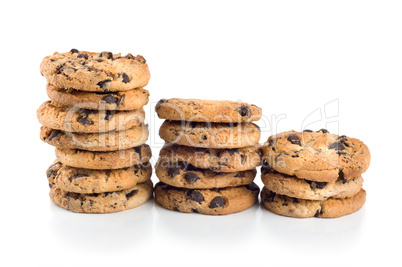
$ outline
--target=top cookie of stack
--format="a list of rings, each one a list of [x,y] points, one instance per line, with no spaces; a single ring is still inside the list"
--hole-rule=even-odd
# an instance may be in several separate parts
[[[160,128],[159,135],[166,142],[160,153],[158,162],[156,166],[156,173],[161,182],[156,185],[155,192],[156,201],[166,208],[183,212],[195,212],[212,215],[223,214],[228,214],[244,210],[252,206],[257,199],[259,188],[253,182],[256,172],[255,168],[261,164],[261,153],[259,144],[260,134],[260,128],[252,122],[260,119],[262,114],[259,107],[241,102],[188,99],[161,99],[155,108],[159,118],[166,119]]]
[[[57,159],[47,172],[51,189],[50,197],[57,205],[76,212],[91,212],[100,213],[117,211],[135,207],[145,202],[152,194],[152,184],[149,180],[152,170],[148,163],[151,156],[151,150],[145,143],[148,138],[148,126],[144,124],[145,114],[143,108],[149,101],[149,92],[142,88],[149,82],[150,74],[145,59],[141,56],[114,54],[110,52],[94,53],[73,49],[66,53],[56,53],[43,59],[40,68],[41,73],[47,80],[47,94],[51,100],[44,103],[37,109],[37,117],[42,125],[40,136],[43,141],[55,147]]]

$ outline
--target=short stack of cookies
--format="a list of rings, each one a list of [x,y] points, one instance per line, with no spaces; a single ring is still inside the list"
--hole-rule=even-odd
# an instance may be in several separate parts
[[[258,200],[259,188],[253,181],[256,175],[256,167],[261,164],[261,147],[258,143],[260,138],[260,128],[252,122],[261,119],[261,109],[256,106],[245,103],[230,101],[219,101],[176,98],[172,99],[163,99],[158,102],[155,108],[159,118],[165,119],[158,134],[166,143],[160,152],[159,159],[156,165],[156,174],[160,181],[155,187],[155,200],[166,209],[189,213],[196,213],[212,215],[223,215],[239,212],[249,208]]]
[[[56,161],[46,170],[50,188],[50,197],[56,205],[75,212],[94,213],[109,213],[134,208],[146,202],[152,195],[153,185],[150,179],[152,171],[149,161],[151,154],[150,147],[144,143],[148,138],[148,126],[144,124],[145,114],[143,108],[148,102],[149,92],[142,88],[147,85],[150,78],[150,74],[145,59],[141,56],[114,54],[110,52],[94,53],[74,49],[66,53],[56,53],[43,59],[40,68],[41,73],[47,80],[47,93],[50,99],[39,107],[37,114],[41,127],[40,138],[45,142],[56,147]]]
[[[268,210],[281,215],[299,218],[317,217],[324,218],[336,218],[356,212],[364,205],[366,198],[366,191],[362,188],[363,182],[362,174],[368,169],[370,162],[370,153],[368,147],[360,140],[342,135],[331,134],[325,128],[315,132],[306,129],[302,132],[290,131],[271,136],[263,147],[263,166],[261,170],[262,180],[265,186],[261,193],[261,202]]]

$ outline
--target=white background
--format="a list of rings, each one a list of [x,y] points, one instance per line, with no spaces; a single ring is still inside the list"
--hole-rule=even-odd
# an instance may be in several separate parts
[[[402,7],[400,1],[205,1],[197,2],[189,1],[104,1],[2,1],[0,21],[1,25],[1,165],[1,266],[301,266],[326,266],[401,265],[402,211],[400,194],[402,179],[399,169],[401,157],[401,118],[400,102],[402,59]],[[39,66],[43,57],[56,51],[65,52],[72,48],[93,51],[107,51],[140,54],[147,59],[152,77],[147,89],[151,92],[151,103],[145,108],[152,133],[148,142],[157,156],[162,142],[156,133],[162,121],[155,118],[154,105],[159,99],[176,97],[187,98],[241,100],[258,105],[263,109],[265,119],[258,123],[263,130],[261,144],[273,133],[292,129],[299,130],[306,124],[320,120],[306,127],[315,130],[326,127],[334,131],[363,140],[371,148],[372,164],[364,176],[367,201],[363,209],[355,214],[337,219],[295,219],[278,216],[256,205],[245,212],[226,216],[207,216],[166,211],[150,201],[137,209],[113,214],[99,215],[75,214],[54,206],[49,199],[45,171],[54,159],[54,148],[40,141],[36,110],[47,98],[45,90],[46,80],[39,74]],[[262,186],[259,173],[255,180]],[[324,118],[319,119],[320,110]]]

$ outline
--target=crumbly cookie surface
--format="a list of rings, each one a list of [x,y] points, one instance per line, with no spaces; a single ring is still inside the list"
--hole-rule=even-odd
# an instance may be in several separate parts
[[[124,190],[134,187],[136,184],[145,182],[150,179],[152,172],[152,168],[150,164],[142,165],[135,165],[127,168],[112,170],[97,170],[78,168],[68,167],[57,160],[47,169],[46,173],[49,183],[49,188],[57,187],[65,191],[77,193],[84,193],[88,194],[93,193],[99,193]]]
[[[143,88],[139,88],[121,92],[114,92],[104,93],[80,91],[73,89],[69,89],[59,88],[51,84],[47,84],[47,94],[52,102],[59,106],[79,106],[84,109],[107,110],[129,110],[140,109],[149,102],[149,92]]]
[[[198,189],[233,187],[250,184],[252,183],[257,173],[256,169],[246,171],[234,172],[214,172],[208,169],[203,169],[195,167],[192,165],[182,161],[172,162],[159,160],[155,167],[156,174],[160,181],[166,184],[176,187]]]
[[[157,104],[155,108],[159,118],[170,120],[204,122],[219,122],[224,123],[245,122],[256,121],[260,119],[262,114],[261,108],[257,107],[256,105],[239,102],[223,100],[222,101],[214,100],[184,99],[174,98],[172,99],[161,99]]]
[[[249,170],[253,169],[261,165],[261,154],[260,145],[250,147],[233,149],[222,149],[198,148],[172,144],[165,144],[163,148],[160,150],[159,159],[165,160],[173,162],[180,161],[186,162],[199,168],[208,169],[217,172],[233,172]]]
[[[56,156],[59,161],[65,165],[76,168],[97,169],[104,170],[126,168],[132,166],[148,163],[152,155],[150,147],[146,144],[143,145],[129,149],[105,152],[93,151],[88,151],[73,149],[66,149],[56,148]]]
[[[366,198],[366,193],[364,189],[362,189],[355,195],[351,197],[342,199],[330,198],[322,201],[318,200],[308,200],[293,198],[284,195],[280,195],[264,187],[261,193],[261,202],[267,209],[277,214],[290,217],[301,218],[315,217],[324,218],[335,218],[347,215],[356,212],[364,205]]]
[[[331,134],[324,129],[315,132],[311,131],[298,132],[294,131],[284,132],[270,137],[263,147],[263,157],[273,169],[281,173],[287,174],[314,181],[325,182],[334,182],[338,179],[353,179],[358,177],[368,169],[371,157],[368,147],[361,141],[357,139],[344,136],[339,136],[335,134]]]
[[[135,126],[125,131],[114,131],[102,133],[81,133],[65,132],[60,130],[52,129],[43,126],[41,127],[40,136],[41,140],[53,146],[65,149],[77,149],[93,151],[111,151],[123,149],[126,149],[144,144],[148,138],[148,125],[142,125],[140,126]]]
[[[63,53],[55,53],[44,58],[40,66],[40,72],[46,78],[49,83],[61,88],[72,88],[78,90],[97,92],[106,92],[125,91],[146,86],[150,78],[149,70],[145,60],[141,55],[135,56],[128,54],[125,57],[120,54],[113,54],[109,52],[95,53],[73,49],[69,52]]]
[[[243,211],[251,207],[258,200],[259,187],[254,183],[243,186],[218,189],[184,189],[170,186],[160,182],[155,185],[155,196],[156,202],[167,209],[188,213],[197,213],[211,215],[225,215]]]
[[[121,211],[135,208],[143,204],[152,197],[153,189],[153,183],[149,180],[145,182],[138,184],[131,188],[125,190],[101,193],[83,194],[68,192],[58,187],[54,186],[50,191],[50,199],[57,205],[68,210],[79,213],[108,213]]]
[[[129,111],[93,110],[76,107],[60,107],[56,106],[49,101],[46,101],[37,109],[37,116],[40,123],[48,128],[70,132],[96,133],[100,132],[117,131],[123,131],[139,125],[143,124],[145,117],[145,113],[143,109]]]
[[[216,148],[236,148],[254,146],[259,142],[260,136],[260,130],[258,126],[252,123],[237,123],[233,124],[193,122],[171,121],[164,121],[159,131],[159,134],[162,139],[169,143],[174,143],[193,147]]]
[[[340,198],[344,198],[351,197],[358,193],[361,189],[363,184],[363,178],[359,177],[354,179],[346,180],[338,180],[332,183],[324,182],[319,182],[302,179],[284,174],[282,174],[265,165],[261,169],[261,179],[265,186],[270,190],[278,194],[300,199],[315,200],[324,200],[331,197]]]

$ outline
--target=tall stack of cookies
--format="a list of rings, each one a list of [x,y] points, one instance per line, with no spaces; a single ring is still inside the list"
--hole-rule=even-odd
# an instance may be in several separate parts
[[[216,101],[189,99],[175,99],[161,99],[155,107],[159,118],[165,119],[158,134],[166,143],[160,152],[159,159],[156,165],[156,174],[160,181],[155,187],[155,197],[157,202],[166,209],[190,213],[192,212],[211,215],[221,215],[234,213],[248,209],[257,201],[259,188],[253,181],[256,175],[256,168],[261,162],[261,150],[258,144],[260,137],[260,128],[252,122],[261,119],[261,109],[254,105],[230,101]]]
[[[148,137],[148,126],[144,124],[145,113],[142,107],[148,103],[149,92],[143,88],[149,82],[150,74],[145,59],[141,56],[114,54],[110,52],[94,53],[73,49],[66,53],[56,53],[43,59],[40,68],[41,73],[47,80],[47,93],[50,99],[39,107],[37,114],[41,127],[40,138],[45,142],[56,147],[56,161],[46,170],[50,188],[50,197],[56,205],[75,212],[96,213],[108,213],[134,208],[146,202],[152,195],[153,185],[150,179],[152,171],[149,161],[151,154],[150,147],[145,144]]]
[[[315,132],[308,130],[301,132],[290,131],[271,136],[263,147],[263,158],[264,162],[261,172],[262,180],[265,186],[261,193],[261,201],[268,210],[281,215],[300,218],[314,217],[327,218],[336,218],[356,212],[365,204],[366,192],[362,187],[363,181],[362,174],[368,169],[370,162],[370,153],[368,147],[360,140],[353,138],[331,134],[325,128]]]

